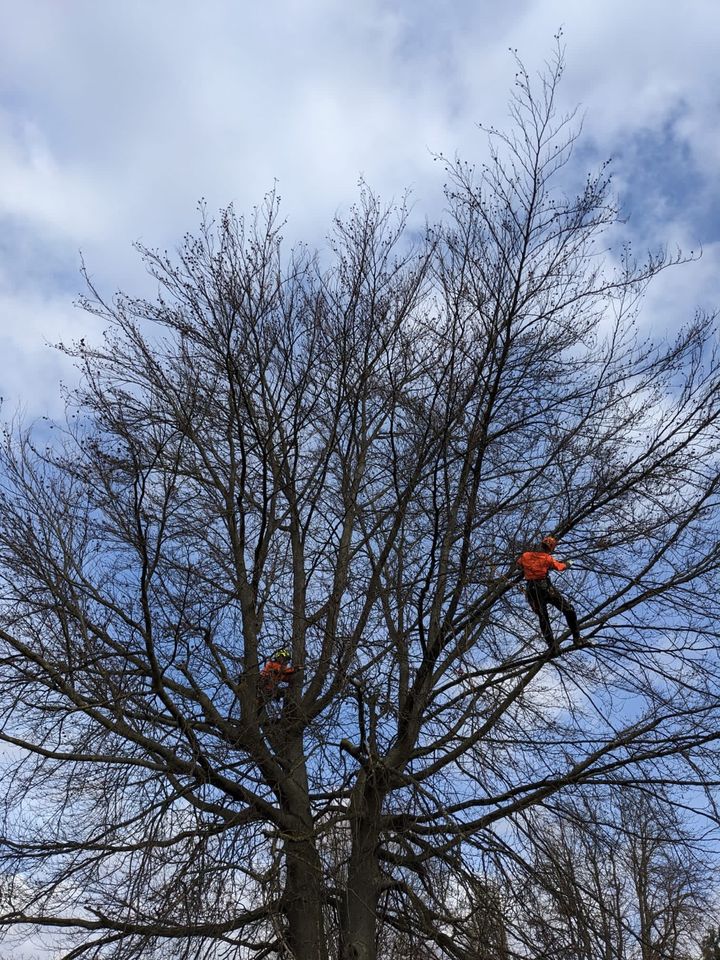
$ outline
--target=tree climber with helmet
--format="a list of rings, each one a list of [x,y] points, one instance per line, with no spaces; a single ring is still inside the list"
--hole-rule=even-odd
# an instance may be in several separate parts
[[[291,654],[287,648],[280,648],[270,657],[260,672],[259,681],[259,694],[264,701],[281,699],[287,691],[287,685],[298,671],[298,668],[290,666]]]
[[[523,552],[515,563],[522,569],[525,582],[525,591],[530,607],[539,619],[541,633],[550,649],[556,649],[556,642],[553,633],[548,612],[548,603],[563,613],[570,629],[575,643],[580,643],[581,639],[576,612],[573,607],[552,584],[549,578],[549,570],[556,570],[561,572],[567,569],[569,564],[555,559],[552,555],[558,541],[554,536],[545,536],[536,550]]]

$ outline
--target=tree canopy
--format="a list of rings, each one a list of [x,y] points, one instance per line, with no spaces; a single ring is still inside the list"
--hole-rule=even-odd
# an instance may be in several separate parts
[[[606,249],[620,221],[605,166],[571,192],[565,176],[576,139],[574,118],[556,114],[560,58],[537,80],[519,66],[510,133],[489,131],[487,163],[447,162],[446,220],[413,235],[403,206],[386,206],[366,187],[347,217],[336,220],[328,256],[284,249],[275,195],[246,219],[228,207],[213,221],[203,207],[200,227],[173,254],[140,248],[159,291],[154,301],[90,289],[83,302],[107,327],[103,342],[65,346],[83,372],[62,425],[6,429],[0,477],[0,733],[3,750],[0,921],[6,928],[52,928],[71,958],[448,958],[543,956],[541,938],[522,940],[530,922],[511,909],[533,885],[540,913],[569,902],[548,864],[580,841],[569,826],[598,820],[631,787],[662,811],[719,781],[718,622],[720,388],[713,317],[695,314],[672,341],[645,335],[637,317],[648,282],[682,257]],[[578,609],[583,642],[547,650],[522,592],[515,558],[549,532],[575,564],[562,585]],[[288,647],[297,672],[277,698],[263,694],[262,667],[277,647]],[[638,936],[651,957],[653,925]],[[564,870],[579,891],[589,878]]]

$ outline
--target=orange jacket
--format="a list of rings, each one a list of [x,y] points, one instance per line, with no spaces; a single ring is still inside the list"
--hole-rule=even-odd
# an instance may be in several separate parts
[[[563,571],[567,569],[567,565],[561,561],[556,560],[551,554],[544,552],[526,551],[517,559],[516,563],[522,569],[525,580],[532,581],[544,579],[548,574],[550,570]]]
[[[296,668],[286,665],[279,661],[269,660],[260,672],[260,681],[263,688],[267,690],[273,690],[281,681],[287,681],[295,674]]]

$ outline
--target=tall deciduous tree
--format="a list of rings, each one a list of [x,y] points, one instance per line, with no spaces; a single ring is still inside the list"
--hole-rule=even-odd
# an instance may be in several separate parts
[[[534,86],[519,67],[510,134],[490,133],[487,165],[448,164],[447,223],[409,238],[404,210],[385,209],[369,191],[336,227],[330,253],[321,263],[302,249],[283,255],[275,197],[247,221],[228,210],[184,241],[176,256],[141,250],[160,291],[155,301],[90,292],[84,304],[108,326],[103,344],[67,347],[82,367],[82,386],[69,398],[68,419],[47,441],[42,431],[8,431],[4,442],[0,509],[3,925],[53,928],[69,939],[66,957],[294,957],[298,960],[373,960],[379,943],[413,942],[414,957],[477,958],[479,929],[490,930],[500,956],[507,942],[496,902],[504,869],[517,861],[530,814],[569,792],[639,783],[662,794],[668,782],[709,783],[718,776],[717,599],[720,388],[711,318],[698,316],[670,342],[643,338],[634,319],[646,284],[671,261],[662,253],[638,263],[626,247],[615,257],[601,248],[618,219],[605,169],[564,193],[575,136],[571,119],[555,115],[560,58]],[[554,532],[577,563],[567,582],[580,611],[584,645],[547,651],[518,586],[514,558],[543,532]],[[267,701],[258,678],[264,661],[280,645],[290,647],[297,672],[284,699]]]

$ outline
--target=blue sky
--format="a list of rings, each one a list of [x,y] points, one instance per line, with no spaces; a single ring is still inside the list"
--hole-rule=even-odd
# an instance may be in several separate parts
[[[516,69],[507,48],[514,47],[532,70],[553,52],[553,34],[562,25],[568,54],[561,99],[568,109],[579,104],[584,117],[583,147],[577,158],[589,166],[613,156],[616,186],[629,216],[627,229],[639,249],[666,243],[705,251],[700,262],[662,276],[649,296],[644,321],[662,332],[690,318],[696,306],[720,306],[720,192],[716,172],[720,164],[720,7],[712,0],[695,0],[684,7],[666,0],[607,0],[603,4],[564,0],[385,0],[267,0],[263,5],[242,0],[103,0],[0,0],[0,388],[7,418],[20,404],[30,417],[58,410],[58,381],[74,375],[45,343],[98,333],[95,323],[72,306],[81,284],[78,273],[80,249],[101,289],[140,292],[148,287],[131,242],[170,247],[197,224],[196,200],[206,196],[211,210],[233,200],[239,211],[248,209],[278,180],[290,237],[321,245],[333,215],[355,199],[359,174],[384,197],[400,196],[405,187],[412,188],[417,218],[437,218],[442,208],[442,172],[430,155],[441,152],[482,160],[485,147],[476,122],[507,124],[507,99]]]

